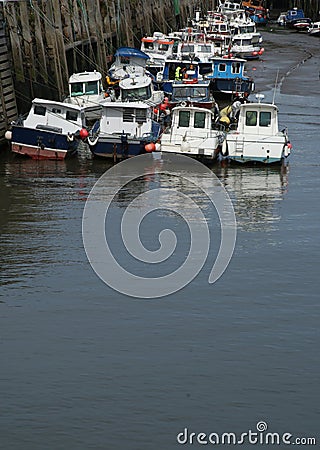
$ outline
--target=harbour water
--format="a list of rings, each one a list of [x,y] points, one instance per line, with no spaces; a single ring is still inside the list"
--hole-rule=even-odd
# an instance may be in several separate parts
[[[0,322],[1,337],[0,406],[0,448],[4,450],[145,450],[150,449],[169,450],[179,448],[176,436],[187,428],[189,433],[213,433],[257,431],[257,422],[265,421],[269,432],[289,433],[294,437],[316,437],[319,444],[319,278],[320,224],[319,197],[320,188],[319,133],[319,52],[314,42],[313,56],[300,65],[311,38],[303,34],[297,46],[297,35],[287,32],[265,33],[266,47],[273,46],[273,50],[266,51],[262,62],[249,62],[248,69],[256,78],[257,87],[272,101],[276,68],[280,69],[281,86],[276,93],[276,102],[280,110],[280,125],[288,127],[293,149],[289,165],[283,168],[214,166],[212,170],[224,184],[233,202],[238,225],[237,241],[233,257],[224,275],[212,286],[207,281],[215,243],[202,271],[187,287],[172,295],[157,299],[134,299],[118,293],[105,285],[95,274],[87,260],[82,241],[82,214],[86,198],[97,179],[110,167],[109,162],[94,160],[84,151],[77,159],[58,162],[20,160],[3,150],[0,156],[0,249],[1,271]],[[132,183],[113,205],[113,213],[116,218],[131,199],[151,186],[155,180],[149,176]],[[153,242],[160,226],[157,217],[151,218],[143,230],[145,242]],[[178,240],[188,241],[187,228],[180,226],[179,219],[170,217],[171,224],[179,230]],[[179,180],[160,177],[155,181],[163,187],[175,188]],[[208,221],[215,224],[215,213],[204,205]],[[188,184],[183,190],[190,195],[199,196]],[[181,244],[177,257],[183,258],[185,250]],[[168,272],[177,263],[168,261]],[[156,269],[149,269],[151,276],[157,276]]]

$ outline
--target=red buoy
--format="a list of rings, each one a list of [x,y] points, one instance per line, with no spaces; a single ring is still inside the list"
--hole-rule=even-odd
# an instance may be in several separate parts
[[[84,128],[82,128],[79,133],[79,135],[81,139],[81,140],[85,140],[88,136],[89,135],[88,131]]]

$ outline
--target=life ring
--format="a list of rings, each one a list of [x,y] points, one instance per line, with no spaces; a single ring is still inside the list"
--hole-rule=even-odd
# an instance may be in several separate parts
[[[183,100],[180,104],[181,107],[186,107],[187,105],[188,104],[184,101]]]

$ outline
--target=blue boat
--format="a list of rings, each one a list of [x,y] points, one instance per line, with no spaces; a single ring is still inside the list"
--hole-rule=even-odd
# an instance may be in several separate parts
[[[153,109],[147,104],[143,102],[124,102],[118,101],[114,102],[106,101],[101,102],[102,110],[101,118],[93,127],[87,140],[90,149],[94,156],[110,158],[114,160],[135,156],[142,154],[153,149],[152,144],[156,142],[160,134],[161,128],[160,124],[155,119]]]
[[[6,132],[6,138],[11,141],[11,148],[12,152],[38,160],[46,159],[57,160],[62,160],[75,154],[81,139],[85,139],[87,135],[87,131],[84,127],[85,123],[84,109],[77,105],[37,98],[33,100],[30,111],[25,119],[20,118],[11,124],[11,129]]]
[[[236,58],[228,56],[222,57],[212,57],[213,73],[208,75],[205,77],[211,81],[211,90],[215,96],[232,96],[238,94],[242,94],[246,92],[251,93],[254,89],[254,82],[252,78],[244,74],[244,71],[246,60],[240,58]]]

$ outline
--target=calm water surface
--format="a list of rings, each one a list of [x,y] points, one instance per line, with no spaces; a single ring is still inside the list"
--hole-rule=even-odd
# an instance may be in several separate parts
[[[1,332],[0,411],[0,448],[6,450],[101,450],[169,450],[181,447],[176,441],[176,435],[186,427],[192,432],[246,432],[262,420],[268,423],[269,431],[302,436],[319,436],[319,253],[320,249],[319,226],[319,97],[305,97],[278,93],[281,125],[288,126],[294,149],[288,168],[228,167],[217,166],[212,169],[225,185],[233,201],[238,223],[238,235],[234,256],[224,276],[212,286],[207,281],[216,246],[213,242],[207,263],[196,279],[181,291],[165,298],[150,300],[133,299],[117,293],[103,284],[90,267],[82,245],[81,222],[85,200],[95,182],[109,166],[106,161],[93,161],[84,153],[76,160],[65,162],[36,162],[14,158],[3,150],[0,161],[0,254],[1,266],[0,327]],[[113,214],[116,219],[130,199],[154,185],[175,188],[179,180],[156,175],[142,178],[131,184],[113,204]],[[166,218],[179,232],[178,260],[185,255],[184,242],[188,242],[188,232],[177,217],[149,218],[143,231],[146,242],[152,243]],[[209,223],[215,226],[215,214],[191,184],[182,188],[201,202]],[[115,238],[114,249],[122,255],[122,251]]]

